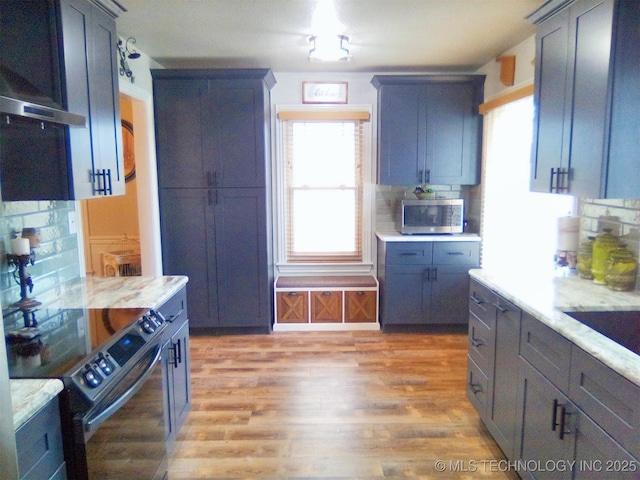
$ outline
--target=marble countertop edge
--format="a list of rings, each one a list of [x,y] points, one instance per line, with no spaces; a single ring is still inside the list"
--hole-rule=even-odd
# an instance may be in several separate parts
[[[469,271],[471,277],[479,281],[519,307],[524,311],[551,328],[634,384],[640,386],[640,356],[565,313],[575,311],[640,311],[640,292],[613,292],[602,286],[596,285],[578,277],[548,277],[531,278],[527,281],[523,281],[516,275],[488,272],[482,269],[474,269]]]
[[[15,379],[10,382],[14,428],[16,431],[63,390],[64,386],[62,381],[58,379]]]
[[[375,236],[379,239],[386,242],[435,242],[458,241],[481,241],[481,237],[476,233],[444,234],[419,234],[405,235],[398,232],[391,232],[377,231]]]

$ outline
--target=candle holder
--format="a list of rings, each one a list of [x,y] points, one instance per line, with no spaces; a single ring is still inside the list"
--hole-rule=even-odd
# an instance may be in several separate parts
[[[29,296],[31,295],[34,285],[32,280],[26,269],[29,264],[33,265],[35,262],[35,254],[32,248],[30,253],[21,255],[7,254],[7,261],[9,266],[15,267],[13,274],[14,280],[20,287],[20,295],[21,299],[13,304],[12,306],[27,312],[38,307],[42,303]]]

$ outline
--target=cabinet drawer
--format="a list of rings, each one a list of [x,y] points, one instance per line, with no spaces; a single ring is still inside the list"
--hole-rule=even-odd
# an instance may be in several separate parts
[[[342,323],[342,291],[313,291],[311,294],[311,323]]]
[[[633,384],[590,355],[574,345],[571,352],[570,398],[592,419],[604,430],[632,454],[640,459],[640,387]]]
[[[478,265],[479,259],[479,242],[434,242],[433,249],[433,264],[450,265],[469,265],[474,266]]]
[[[187,316],[186,288],[183,288],[160,307],[157,309],[169,323]]]
[[[468,349],[469,355],[484,372],[487,372],[489,365],[489,360],[494,347],[494,334],[492,329],[483,321],[474,314],[470,312],[469,317],[469,328],[468,332],[469,340],[469,345]]]
[[[523,312],[520,342],[520,355],[525,359],[565,394],[569,391],[569,371],[571,348],[572,343],[530,315]]]
[[[377,304],[377,295],[375,291],[346,291],[345,322],[376,322]]]
[[[182,288],[179,292],[161,306],[158,310],[165,319],[169,323],[167,328],[163,333],[163,338],[166,339],[170,338],[182,325],[188,319],[187,312],[186,288]]]
[[[277,310],[277,323],[308,323],[308,292],[304,291],[292,291],[290,292],[279,292],[276,294]]]
[[[497,296],[488,288],[473,279],[470,283],[469,302],[469,310],[473,313],[492,330],[495,325],[495,311],[492,303]]]
[[[385,261],[387,265],[407,265],[432,264],[433,242],[396,242],[394,243],[387,243],[386,250],[386,257]]]
[[[469,355],[468,357],[467,380],[466,390],[467,388],[467,396],[478,412],[483,420],[485,420],[486,412],[486,406],[488,395],[488,380],[487,376],[474,361]]]

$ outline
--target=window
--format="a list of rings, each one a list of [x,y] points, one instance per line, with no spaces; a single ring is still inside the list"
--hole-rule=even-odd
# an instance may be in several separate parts
[[[574,200],[571,196],[530,192],[530,159],[533,128],[533,100],[530,96],[494,109],[485,114],[485,161],[483,187],[483,212],[481,234],[483,241],[482,268],[515,268],[525,275],[527,271],[544,267],[553,268],[557,237],[557,218],[571,214],[574,208]]]
[[[369,112],[314,110],[280,112],[279,117],[283,122],[284,196],[284,222],[286,263],[357,263],[363,261],[363,202],[364,124],[369,118]]]

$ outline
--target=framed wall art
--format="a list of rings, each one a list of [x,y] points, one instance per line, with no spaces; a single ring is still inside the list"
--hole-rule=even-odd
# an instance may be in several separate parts
[[[348,82],[315,82],[307,81],[302,83],[302,95],[303,103],[308,104],[346,104],[348,100]]]

